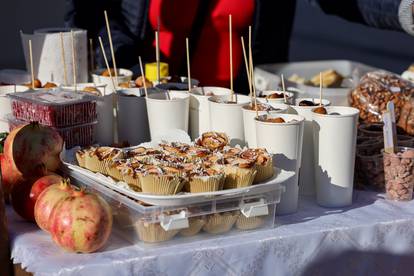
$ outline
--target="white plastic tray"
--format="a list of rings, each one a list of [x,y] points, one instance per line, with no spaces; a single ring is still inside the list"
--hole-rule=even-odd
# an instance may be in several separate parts
[[[314,61],[298,62],[271,64],[262,65],[255,68],[255,80],[256,88],[263,90],[270,90],[278,88],[280,85],[280,75],[284,73],[287,87],[294,87],[298,89],[298,95],[295,96],[300,98],[309,97],[319,98],[319,87],[315,87],[307,85],[294,83],[287,80],[291,75],[296,74],[308,80],[322,71],[330,69],[334,69],[348,80],[349,85],[347,87],[331,88],[324,88],[324,93],[323,97],[327,99],[331,102],[331,105],[344,106],[348,106],[348,95],[351,89],[358,83],[361,76],[368,72],[377,70],[377,68],[357,62],[346,60],[323,60],[321,61]]]
[[[99,173],[94,173],[88,170],[72,164],[65,162],[65,171],[69,176],[74,177],[81,182],[80,176],[91,179],[109,188],[125,195],[129,197],[152,205],[169,206],[183,205],[210,201],[213,199],[220,199],[239,196],[248,196],[272,191],[280,187],[280,184],[286,181],[295,175],[295,173],[282,170],[275,168],[275,175],[269,180],[263,183],[241,188],[235,189],[222,190],[214,192],[196,193],[181,193],[174,195],[170,195],[166,196],[162,195],[156,195],[133,191],[126,183],[114,181],[111,177],[103,175]]]

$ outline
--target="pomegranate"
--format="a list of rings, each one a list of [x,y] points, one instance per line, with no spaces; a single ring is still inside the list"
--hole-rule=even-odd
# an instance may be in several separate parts
[[[4,144],[4,157],[6,161],[7,170],[2,170],[3,176],[7,184],[5,185],[13,186],[29,176],[38,175],[40,171],[44,168],[48,171],[53,172],[57,170],[61,163],[59,155],[63,147],[63,141],[59,133],[50,127],[42,126],[35,122],[18,127],[11,131]]]
[[[73,192],[71,196],[60,201],[52,211],[50,222],[50,232],[54,241],[59,245],[68,251],[74,252],[87,253],[93,252],[101,248],[105,243],[109,237],[112,226],[112,214],[108,203],[96,194],[88,193],[82,190],[78,190]]]
[[[68,180],[62,179],[60,183],[54,184],[48,187],[39,195],[35,204],[34,210],[34,214],[35,220],[37,224],[41,229],[45,231],[49,231],[50,216],[53,210],[59,201],[68,197],[73,193],[73,189]]]
[[[13,186],[11,193],[11,203],[14,210],[18,215],[27,220],[33,222],[35,221],[34,216],[34,210],[35,202],[30,199],[30,194],[33,183],[39,178],[33,177],[35,178],[30,178],[26,180],[21,181],[18,185]]]
[[[16,185],[12,186],[11,197],[11,202],[14,210],[22,217],[27,220],[31,221],[35,221],[34,216],[34,207],[38,196],[46,187],[46,185],[42,183],[45,181],[38,182],[42,179],[46,177],[52,178],[61,177],[53,174],[51,175],[45,170],[38,172],[41,174],[37,176],[35,175],[27,179],[21,181]]]
[[[22,175],[17,171],[12,169],[12,167],[11,162],[3,155],[5,154],[1,154],[0,157],[0,166],[2,178],[2,185],[5,199],[8,199],[12,188],[12,184],[21,182],[24,180]]]
[[[62,183],[63,179],[62,177],[56,174],[51,173],[36,180],[33,184],[31,188],[30,195],[30,200],[36,203],[37,200],[39,196],[45,189],[54,184],[57,184]]]

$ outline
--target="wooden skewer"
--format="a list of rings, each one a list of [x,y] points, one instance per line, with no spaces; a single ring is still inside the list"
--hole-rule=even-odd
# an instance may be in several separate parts
[[[282,90],[283,90],[284,100],[285,104],[287,104],[287,98],[285,85],[284,76],[285,75],[281,74]]]
[[[102,37],[98,37],[99,42],[106,66],[113,86],[114,92],[112,93],[113,113],[113,140],[114,144],[118,143],[118,127],[117,100],[117,95],[115,82],[110,69],[107,57],[105,51],[102,41]]]
[[[75,91],[76,93],[77,91],[77,81],[76,60],[76,54],[74,44],[74,34],[72,29],[71,32],[71,38],[72,56],[72,62],[73,76],[73,80]]]
[[[249,95],[252,99],[252,105],[254,100],[253,98],[251,82],[251,77],[249,65],[249,61],[248,63],[245,47],[243,35],[241,38],[241,41],[243,53],[245,63],[247,78],[248,78],[249,90]]]
[[[230,60],[230,83],[231,97],[232,102],[234,97],[233,82],[233,67],[232,50],[232,16],[230,13],[229,18],[229,42]]]
[[[158,31],[155,32],[156,48],[156,58],[157,74],[157,82],[160,83],[160,56],[159,39],[159,35]]]
[[[322,72],[320,72],[320,94],[319,92],[320,96],[320,99],[319,106],[322,106],[322,91],[323,83]]]
[[[249,57],[249,65],[250,65],[250,60],[252,60],[252,52],[249,50],[252,48],[251,45],[251,38],[252,40],[251,33],[251,27],[250,25],[248,29],[249,33],[248,41]],[[253,68],[250,68],[250,66],[249,67],[250,81],[250,85],[252,85],[252,81],[253,81],[251,78]],[[251,91],[253,90],[249,90]],[[251,93],[253,92],[249,92]]]
[[[189,46],[189,41],[187,37],[186,39],[186,46],[187,62],[188,84],[188,91],[190,94],[191,90],[191,78],[190,63]]]
[[[109,21],[106,10],[105,9],[104,13],[106,24],[107,30],[110,46],[111,53],[113,66],[114,70],[115,77],[116,81],[117,86],[118,84],[117,85],[118,78],[118,73],[116,64],[115,55],[113,47],[112,38],[111,34]]]
[[[30,67],[31,73],[32,85],[32,89],[36,88],[34,86],[35,77],[34,79],[33,57],[32,48],[32,42],[33,41],[29,40],[29,53]]]
[[[250,65],[250,73],[251,83],[253,91],[254,102],[256,111],[256,117],[259,117],[258,110],[257,100],[256,91],[254,80],[254,72],[253,67],[254,69],[252,55],[252,50],[253,49],[249,48],[250,60],[249,59]]]
[[[145,96],[148,97],[147,86],[146,88],[145,73],[143,69],[143,66],[141,56],[139,56],[139,61],[141,73],[141,75],[144,81],[143,82],[144,86]]]
[[[66,86],[68,85],[67,70],[66,65],[65,54],[64,43],[63,34],[64,33],[60,32],[60,36],[61,52],[61,56],[63,69],[64,75],[64,82]]]
[[[93,43],[93,39],[89,39],[89,47],[90,63],[90,69],[91,73],[93,73],[95,69],[94,60],[94,56]]]

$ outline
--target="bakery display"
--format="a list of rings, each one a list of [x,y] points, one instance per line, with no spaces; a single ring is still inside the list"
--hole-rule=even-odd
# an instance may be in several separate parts
[[[161,195],[173,195],[183,191],[194,193],[207,192],[244,187],[270,179],[275,174],[271,155],[264,149],[252,149],[228,146],[228,137],[223,133],[209,132],[201,135],[194,144],[174,143],[161,143],[155,148],[138,147],[130,150],[124,150],[108,147],[94,147],[82,149],[75,152],[78,165],[91,171],[110,176],[117,181],[123,181],[139,192]]]

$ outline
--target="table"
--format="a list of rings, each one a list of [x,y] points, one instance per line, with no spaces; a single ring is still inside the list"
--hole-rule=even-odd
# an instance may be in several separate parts
[[[380,194],[359,191],[354,194],[354,203],[351,207],[340,209],[327,209],[317,206],[311,198],[301,197],[300,202],[300,210],[295,214],[277,217],[278,228],[247,233],[225,238],[222,237],[179,245],[172,245],[166,248],[158,247],[143,248],[128,244],[115,234],[111,236],[108,246],[101,252],[90,254],[73,254],[65,253],[53,244],[49,236],[34,226],[18,218],[9,207],[7,211],[10,224],[12,256],[15,263],[21,263],[23,267],[37,275],[169,275],[412,275],[414,256],[414,201],[405,203],[385,201]]]

